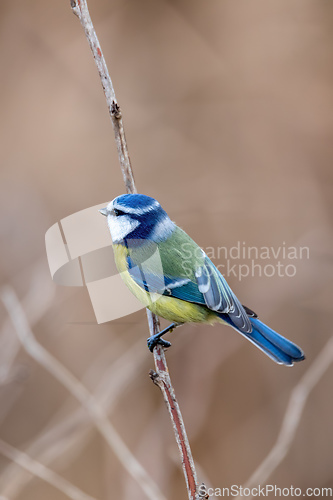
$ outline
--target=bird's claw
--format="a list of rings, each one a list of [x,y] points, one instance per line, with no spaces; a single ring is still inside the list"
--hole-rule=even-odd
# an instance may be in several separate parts
[[[153,352],[155,346],[158,344],[164,347],[165,348],[167,348],[171,346],[171,343],[161,338],[157,339],[153,337],[149,337],[147,340],[147,344],[150,351]]]

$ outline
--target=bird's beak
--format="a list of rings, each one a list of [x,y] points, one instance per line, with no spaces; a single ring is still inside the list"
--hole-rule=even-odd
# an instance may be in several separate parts
[[[106,216],[108,215],[107,212],[107,208],[103,208],[98,211],[103,215]]]

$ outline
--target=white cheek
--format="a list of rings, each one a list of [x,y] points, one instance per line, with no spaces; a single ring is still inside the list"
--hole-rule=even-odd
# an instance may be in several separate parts
[[[139,221],[131,219],[128,215],[124,215],[116,217],[108,214],[108,224],[112,239],[114,243],[119,242],[122,240],[134,230],[140,224]]]

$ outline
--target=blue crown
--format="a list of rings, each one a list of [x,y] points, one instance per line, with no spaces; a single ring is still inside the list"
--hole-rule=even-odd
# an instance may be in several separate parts
[[[125,194],[119,196],[113,200],[113,206],[121,209],[125,211],[133,214],[140,215],[148,212],[152,210],[156,209],[161,206],[154,198],[141,194]]]

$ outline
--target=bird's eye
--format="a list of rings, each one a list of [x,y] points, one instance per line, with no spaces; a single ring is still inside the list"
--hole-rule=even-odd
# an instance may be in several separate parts
[[[115,216],[119,216],[124,214],[124,212],[116,208],[113,208],[113,213]]]

